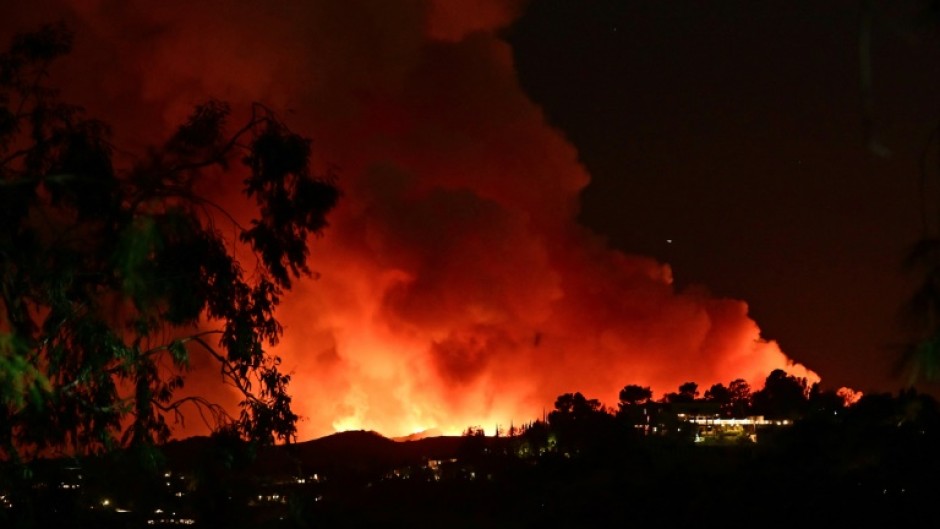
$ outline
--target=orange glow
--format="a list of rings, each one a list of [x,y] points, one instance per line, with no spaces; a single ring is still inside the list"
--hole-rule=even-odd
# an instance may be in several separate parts
[[[837,395],[843,399],[844,406],[848,407],[854,405],[864,396],[863,392],[854,390],[854,389],[847,387],[840,387],[836,392]]]
[[[386,270],[362,257],[321,260],[321,279],[306,284],[285,308],[286,336],[279,350],[295,373],[296,410],[308,419],[301,424],[300,438],[310,438],[336,430],[371,429],[392,437],[434,428],[445,434],[457,435],[471,425],[481,425],[488,434],[540,417],[562,392],[580,391],[614,406],[617,393],[628,382],[652,386],[658,395],[694,380],[704,387],[743,376],[756,389],[771,370],[779,367],[813,382],[819,377],[801,366],[791,364],[775,343],[760,340],[758,327],[747,316],[744,302],[712,299],[696,293],[676,293],[669,283],[667,267],[602,248],[576,258],[578,247],[568,245],[557,263],[547,259],[544,265],[553,271],[558,280],[538,304],[512,312],[509,299],[487,304],[478,299],[483,283],[473,279],[480,271],[468,267],[465,280],[448,279],[448,288],[432,291],[428,305],[401,310],[401,296],[412,296],[417,279],[401,270]],[[531,288],[514,289],[539,270],[523,267],[491,279],[502,296],[520,296],[519,304],[533,303]],[[329,235],[322,242],[324,256],[344,253],[347,240]],[[473,258],[483,262],[490,256],[483,252]]]
[[[819,378],[802,365],[793,365],[776,343],[763,340],[743,301],[716,298],[696,289],[676,292],[669,265],[617,251],[577,224],[579,194],[590,181],[575,149],[519,87],[509,46],[495,32],[517,13],[517,2],[462,3],[459,10],[448,0],[433,2],[299,2],[272,8],[261,2],[218,0],[190,4],[133,0],[118,8],[102,2],[73,2],[82,52],[92,57],[75,65],[109,63],[99,77],[78,70],[68,88],[95,115],[134,135],[122,144],[149,141],[163,123],[177,123],[191,105],[210,95],[229,100],[236,109],[258,99],[281,111],[293,128],[313,137],[318,167],[338,166],[344,197],[324,237],[315,241],[309,262],[321,279],[298,282],[278,312],[287,330],[277,349],[293,379],[294,408],[302,417],[298,437],[306,439],[339,430],[370,429],[395,437],[429,429],[457,435],[472,424],[488,432],[541,417],[560,393],[578,391],[612,406],[625,384],[650,385],[658,397],[689,380],[704,388],[744,377],[756,390],[775,367],[814,382]],[[216,372],[196,360],[189,388],[218,388]],[[227,204],[237,190],[229,187],[218,200]],[[133,115],[115,114],[119,108],[141,108]]]

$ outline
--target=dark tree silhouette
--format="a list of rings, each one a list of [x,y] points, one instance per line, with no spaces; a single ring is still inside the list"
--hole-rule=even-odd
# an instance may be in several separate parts
[[[597,413],[605,413],[603,406],[598,399],[588,399],[579,392],[563,394],[556,399],[555,408],[548,416],[549,424],[553,424],[566,421],[579,422],[588,420]]]
[[[649,410],[647,409],[652,397],[652,392],[650,388],[631,384],[626,386],[620,391],[619,396],[618,410],[616,415],[617,419],[623,423],[632,430],[635,426],[648,424],[649,420]]]
[[[131,168],[115,168],[107,126],[84,116],[80,108],[58,102],[55,91],[44,85],[50,63],[70,51],[71,33],[60,27],[47,27],[35,33],[20,35],[0,58],[0,402],[0,454],[20,458],[52,447],[92,452],[125,443],[146,445],[169,437],[168,418],[180,418],[182,405],[195,405],[213,427],[231,429],[243,437],[265,441],[292,439],[296,422],[287,388],[290,377],[279,370],[280,360],[264,350],[283,333],[274,312],[293,279],[309,273],[307,239],[327,226],[325,215],[339,199],[332,177],[318,178],[308,171],[310,141],[290,131],[270,110],[256,104],[249,121],[229,135],[225,131],[230,107],[214,100],[200,106],[166,143],[139,158]],[[192,353],[211,356],[220,367],[223,380],[242,394],[241,415],[234,417],[200,395],[178,398]],[[244,226],[204,193],[209,170],[243,189],[246,209],[256,212]],[[236,255],[251,258],[242,264]]]
[[[540,420],[537,420],[530,423],[523,425],[520,429],[518,452],[521,456],[525,457],[537,455],[549,449],[550,432],[547,423]]]
[[[803,416],[807,408],[808,398],[808,391],[806,379],[793,376],[780,369],[776,369],[770,373],[766,379],[764,388],[754,393],[752,397],[753,412],[774,419],[787,419],[794,420]]]
[[[672,392],[665,394],[662,400],[667,403],[693,402],[699,395],[697,383],[691,382],[687,382],[680,385],[678,393]]]
[[[647,403],[652,397],[652,392],[650,388],[631,384],[624,387],[619,394],[619,406],[622,410],[626,406],[635,406]]]
[[[698,398],[699,394],[698,388],[698,384],[693,382],[687,382],[679,386],[679,394],[685,397],[689,398],[694,399]]]
[[[731,394],[729,389],[721,383],[716,383],[704,392],[704,398],[705,400],[717,402],[723,404],[729,403],[731,398]]]
[[[917,284],[901,308],[903,322],[907,327],[908,340],[901,348],[901,353],[895,366],[895,375],[907,370],[909,377],[907,382],[910,387],[921,379],[935,384],[940,378],[940,235],[937,223],[937,197],[931,190],[940,172],[940,159],[937,155],[940,144],[940,122],[936,122],[920,152],[918,190],[920,197],[921,235],[904,256],[903,267],[916,277]],[[905,24],[895,24],[895,28],[903,28],[909,41],[914,42],[924,35],[930,36],[924,42],[933,42],[940,33],[940,0],[925,0],[912,3],[913,10],[905,12]],[[864,16],[859,38],[860,54],[860,70],[862,74],[865,118],[865,125],[870,128],[870,114],[873,107],[871,62],[872,28],[877,12],[873,0],[860,0]]]
[[[907,367],[911,372],[911,383],[921,376],[930,381],[936,381],[940,376],[940,237],[929,236],[925,233],[924,237],[914,245],[908,254],[904,264],[907,269],[918,276],[920,281],[904,307],[904,320],[911,329],[913,340],[903,351],[898,368]]]
[[[752,394],[749,384],[743,379],[738,378],[729,383],[728,390],[730,394],[729,408],[731,417],[742,418],[748,415],[751,406]]]
[[[704,394],[704,399],[708,401],[715,402],[720,405],[721,414],[726,417],[734,417],[741,418],[746,416],[750,408],[751,394],[749,385],[742,379],[735,379],[727,386],[720,383],[713,384]]]
[[[834,390],[823,390],[818,382],[811,386],[808,393],[807,412],[807,416],[814,416],[823,415],[828,419],[830,415],[836,414],[845,407],[845,399]]]
[[[569,393],[561,395],[556,399],[555,408],[548,416],[548,423],[552,430],[557,436],[559,446],[564,450],[576,452],[585,451],[593,451],[600,446],[606,444],[612,437],[614,430],[614,419],[598,399],[588,399],[579,392],[573,394]]]

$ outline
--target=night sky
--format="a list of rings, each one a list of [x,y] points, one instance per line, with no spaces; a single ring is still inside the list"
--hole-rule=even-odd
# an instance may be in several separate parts
[[[819,372],[827,385],[894,390],[908,379],[890,376],[898,356],[893,346],[904,339],[897,318],[913,277],[901,268],[905,253],[922,232],[917,185],[921,152],[940,116],[940,39],[935,29],[918,27],[916,2],[877,2],[872,42],[876,136],[893,153],[883,159],[866,150],[862,121],[858,50],[860,2],[852,1],[612,1],[570,2],[536,1],[511,32],[519,74],[525,89],[576,146],[593,179],[583,194],[581,221],[627,252],[651,255],[672,265],[677,285],[704,284],[713,294],[746,300],[765,337],[777,340],[787,354]],[[936,157],[932,158],[932,178],[937,178]]]
[[[231,102],[235,121],[260,100],[314,140],[314,171],[337,168],[343,197],[310,257],[319,280],[297,283],[277,312],[287,330],[276,350],[290,373],[302,438],[344,429],[374,429],[394,436],[431,428],[456,434],[472,423],[491,428],[534,418],[562,392],[580,391],[611,405],[627,383],[651,385],[657,397],[689,380],[707,387],[741,377],[758,387],[771,368],[822,379],[824,388],[895,391],[906,379],[891,375],[898,356],[898,312],[913,283],[900,266],[907,248],[922,234],[917,183],[920,151],[940,116],[940,30],[921,27],[914,18],[916,2],[876,2],[872,49],[875,136],[892,152],[883,158],[866,149],[858,61],[859,1],[450,1],[446,0],[259,2],[250,1],[40,0],[0,18],[0,37],[61,19],[75,31],[75,51],[50,73],[65,98],[114,126],[118,158],[164,139],[195,105],[213,96]],[[237,169],[206,186],[214,199],[240,213]],[[219,391],[213,363],[196,358],[187,388]]]

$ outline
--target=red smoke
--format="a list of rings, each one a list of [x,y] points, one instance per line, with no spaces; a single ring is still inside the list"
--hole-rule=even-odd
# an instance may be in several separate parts
[[[494,33],[520,12],[519,2],[383,1],[252,2],[219,0],[195,3],[178,1],[76,0],[65,6],[50,1],[12,18],[14,23],[34,25],[64,17],[78,31],[76,56],[65,61],[56,79],[68,79],[66,98],[86,105],[91,113],[114,124],[120,144],[131,146],[157,141],[198,102],[212,96],[228,100],[236,107],[257,99],[278,110],[295,129],[313,137],[320,167],[338,166],[344,197],[325,236],[315,242],[311,265],[321,278],[298,284],[278,313],[287,330],[278,351],[294,374],[295,408],[303,417],[301,439],[341,429],[367,428],[395,436],[433,427],[450,434],[471,425],[507,426],[536,418],[562,392],[579,391],[613,405],[619,389],[629,382],[652,386],[659,395],[691,380],[703,387],[741,377],[757,387],[774,367],[816,380],[804,367],[791,365],[775,343],[763,341],[743,301],[712,298],[702,290],[674,291],[669,265],[616,251],[576,223],[580,192],[590,181],[574,149],[521,90],[513,68],[511,49]],[[214,381],[204,372],[196,380]]]

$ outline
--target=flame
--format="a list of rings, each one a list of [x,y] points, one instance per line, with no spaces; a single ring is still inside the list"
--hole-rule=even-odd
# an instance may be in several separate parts
[[[847,407],[851,406],[859,402],[864,395],[864,393],[849,387],[841,387],[835,392],[843,401],[843,405]]]
[[[288,114],[289,123],[313,137],[320,167],[338,165],[345,197],[324,237],[316,241],[310,262],[321,278],[299,283],[280,307],[286,333],[276,351],[293,374],[294,407],[304,418],[299,426],[302,439],[348,429],[371,429],[393,437],[431,429],[454,435],[475,424],[491,432],[540,417],[560,393],[579,391],[612,405],[624,384],[650,385],[660,395],[689,380],[707,386],[741,377],[757,388],[774,367],[814,381],[819,378],[802,365],[793,364],[774,342],[763,340],[743,301],[713,298],[700,289],[675,290],[669,265],[618,251],[576,223],[580,193],[590,180],[574,149],[518,86],[510,47],[496,33],[519,13],[519,2],[343,2],[327,1],[268,4],[244,1],[89,2],[44,0],[44,8],[14,13],[8,20],[22,22],[50,12],[64,12],[78,32],[77,58],[57,71],[70,98],[130,135],[120,138],[126,147],[156,141],[197,102],[213,95],[241,105],[257,99]],[[197,361],[191,378],[206,391],[219,386]],[[222,202],[235,203],[231,187],[220,191]]]

